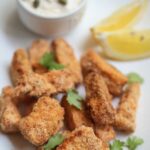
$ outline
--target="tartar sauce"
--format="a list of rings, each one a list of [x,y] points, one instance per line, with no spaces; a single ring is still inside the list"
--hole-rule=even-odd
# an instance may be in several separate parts
[[[21,4],[27,9],[33,13],[41,16],[45,16],[48,17],[48,16],[52,17],[61,16],[70,12],[78,7],[82,0],[65,0],[66,2],[66,4],[64,4],[60,2],[58,1],[60,0],[20,0]]]

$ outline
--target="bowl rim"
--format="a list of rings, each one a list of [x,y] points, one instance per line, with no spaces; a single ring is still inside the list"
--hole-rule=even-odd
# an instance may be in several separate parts
[[[21,8],[22,9],[23,9],[30,14],[35,17],[42,19],[52,19],[50,20],[61,19],[66,18],[71,16],[77,12],[85,6],[88,0],[81,0],[81,2],[78,7],[77,7],[71,11],[67,13],[64,13],[64,15],[58,16],[47,16],[41,15],[34,13],[22,5],[22,4],[21,0],[17,0],[18,4]]]

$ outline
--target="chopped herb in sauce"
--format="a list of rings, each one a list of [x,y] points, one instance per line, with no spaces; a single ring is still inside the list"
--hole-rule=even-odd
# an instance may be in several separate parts
[[[67,0],[58,0],[59,3],[63,5],[66,5],[67,4]]]
[[[40,0],[34,0],[33,5],[34,8],[38,8],[40,3]]]

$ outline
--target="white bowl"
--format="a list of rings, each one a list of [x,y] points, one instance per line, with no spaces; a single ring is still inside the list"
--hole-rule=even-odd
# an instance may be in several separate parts
[[[79,23],[84,13],[85,8],[87,0],[82,0],[82,1],[77,8],[69,13],[65,14],[61,16],[52,17],[42,16],[39,15],[32,12],[23,6],[23,4],[19,1],[21,0],[17,0],[17,5],[19,16],[22,22],[27,28],[35,33],[45,36],[57,36],[68,33],[69,32]]]

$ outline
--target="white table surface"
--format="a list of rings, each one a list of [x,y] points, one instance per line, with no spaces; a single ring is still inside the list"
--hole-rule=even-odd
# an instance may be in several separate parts
[[[22,25],[18,18],[16,7],[16,0],[1,0],[0,7],[0,90],[5,86],[10,84],[10,80],[8,70],[9,72],[9,67],[11,59],[13,54],[16,49],[21,47],[26,48],[31,44],[32,40],[43,37],[41,37],[30,32]],[[74,47],[76,55],[79,57],[82,52],[88,48],[92,47],[97,48],[94,43],[90,36],[89,28],[96,23],[101,19],[109,15],[113,11],[120,6],[126,4],[131,0],[89,0],[86,12],[84,17],[79,26],[71,33],[63,37]],[[145,81],[142,87],[142,92],[139,104],[139,107],[137,115],[137,128],[134,134],[143,138],[145,143],[138,150],[149,150],[150,148],[150,88],[150,59],[146,59],[144,60],[135,61],[127,62],[119,62],[111,61],[112,65],[113,64],[126,74],[130,72],[134,71],[138,73],[143,77]],[[30,150],[35,149],[19,135],[13,135],[7,136],[0,133],[0,150]],[[149,7],[146,14],[141,21],[136,27],[143,27],[150,28],[150,7]],[[119,138],[124,139],[127,137],[125,136],[119,136]]]

